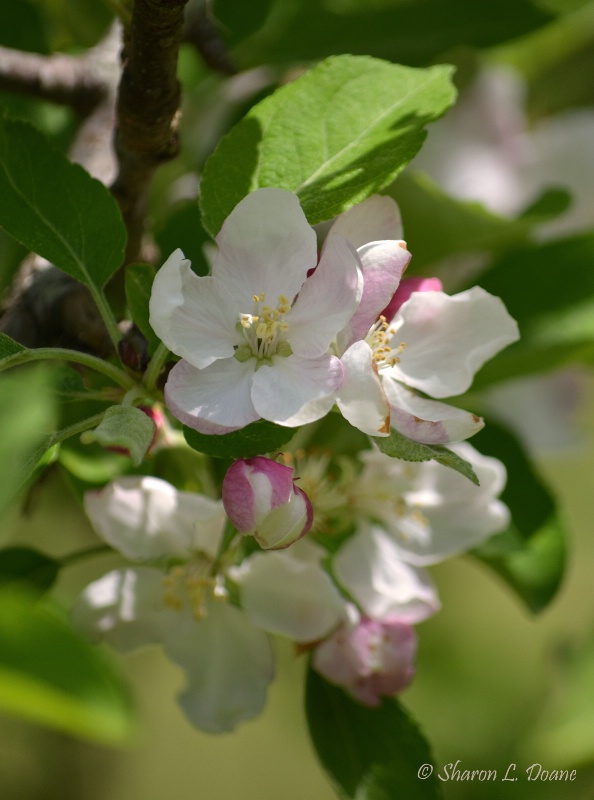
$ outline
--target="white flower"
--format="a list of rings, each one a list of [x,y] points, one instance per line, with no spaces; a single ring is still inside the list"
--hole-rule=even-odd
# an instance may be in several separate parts
[[[185,424],[206,434],[220,434],[239,429],[261,418],[292,427],[321,418],[330,409],[344,373],[339,359],[328,352],[331,342],[352,317],[361,299],[362,283],[359,260],[352,246],[338,233],[327,238],[318,264],[316,235],[307,222],[296,196],[282,189],[264,188],[247,195],[232,211],[217,237],[218,251],[214,259],[211,276],[197,277],[179,249],[173,253],[156,275],[150,302],[151,325],[166,345],[183,359],[171,370],[165,390],[167,404],[173,414]]]
[[[268,636],[253,625],[242,611],[229,603],[214,561],[224,532],[225,516],[221,502],[177,491],[159,478],[120,478],[101,491],[87,494],[85,507],[98,534],[131,560],[157,562],[157,564],[116,570],[89,584],[72,611],[75,625],[97,639],[103,639],[119,650],[126,651],[151,644],[161,644],[169,657],[185,670],[189,682],[178,700],[191,723],[209,732],[229,731],[240,721],[256,716],[264,705],[267,687],[273,676],[273,655]],[[168,566],[166,559],[173,560],[173,566]]]
[[[351,424],[372,436],[389,436],[391,427],[415,441],[433,444],[464,440],[484,426],[480,418],[463,410],[417,395],[416,390],[439,399],[461,394],[468,390],[476,373],[484,363],[519,337],[517,325],[507,312],[501,300],[477,287],[450,297],[440,290],[430,290],[431,284],[420,285],[398,308],[393,318],[389,320],[379,315],[388,307],[400,280],[395,264],[395,255],[404,243],[398,239],[373,242],[357,249],[362,261],[364,281],[363,298],[357,313],[336,339],[345,374],[337,393],[337,403],[342,413]],[[378,237],[381,233],[377,224],[370,225],[368,203],[373,200],[373,208],[384,207],[385,237],[400,235],[396,205],[390,197],[372,197],[337,220],[330,233],[336,230],[357,243],[365,238],[364,231],[369,224],[370,236]],[[366,247],[370,248],[373,258],[365,258]],[[393,293],[385,295],[391,285]],[[373,299],[365,303],[366,296]]]
[[[509,523],[510,515],[507,506],[497,498],[505,486],[506,474],[505,467],[498,459],[480,454],[469,444],[465,442],[450,446],[453,451],[471,464],[480,482],[478,487],[456,471],[433,461],[414,463],[391,458],[374,449],[359,454],[365,466],[351,488],[351,501],[354,515],[373,520],[388,532],[398,557],[411,564],[422,566],[435,563],[479,545],[492,535],[505,529]]]

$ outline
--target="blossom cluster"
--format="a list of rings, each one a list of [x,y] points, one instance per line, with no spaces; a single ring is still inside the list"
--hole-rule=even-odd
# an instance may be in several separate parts
[[[329,451],[297,451],[239,459],[230,465],[219,490],[201,494],[181,491],[158,477],[127,475],[86,496],[85,508],[97,534],[131,563],[90,583],[72,612],[77,626],[122,651],[156,643],[187,673],[187,686],[178,700],[191,723],[207,731],[224,732],[261,711],[275,669],[271,636],[289,637],[301,652],[309,652],[313,668],[368,707],[404,689],[415,673],[416,626],[439,610],[438,594],[426,567],[472,548],[508,526],[509,512],[499,498],[505,483],[505,467],[464,441],[483,427],[480,417],[440,401],[466,392],[481,365],[518,337],[517,327],[500,300],[477,287],[450,297],[436,278],[403,278],[411,256],[404,241],[398,209],[392,198],[374,196],[335,219],[320,246],[293,193],[273,188],[256,190],[239,203],[220,229],[211,275],[198,277],[179,249],[169,257],[155,278],[150,305],[151,325],[167,347],[180,358],[168,374],[164,399],[173,417],[203,435],[227,435],[261,419],[292,429],[322,420],[333,409],[369,438],[367,447],[339,457]],[[407,462],[381,453],[376,443],[397,435],[425,445],[446,445],[473,469],[480,485],[437,461]]]

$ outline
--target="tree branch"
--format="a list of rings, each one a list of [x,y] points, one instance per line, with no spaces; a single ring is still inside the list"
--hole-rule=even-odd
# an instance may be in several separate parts
[[[97,74],[92,61],[87,55],[76,57],[59,54],[47,56],[0,47],[0,90],[24,94],[73,108],[79,116],[85,117],[99,104],[106,94],[106,88],[102,77]]]
[[[180,87],[176,76],[178,55],[184,19],[184,8],[188,0],[135,0],[131,25],[124,42],[124,66],[118,94],[115,148],[119,163],[119,172],[111,190],[119,203],[128,232],[127,263],[139,260],[145,213],[153,174],[157,168],[177,155],[179,146],[177,133]]]

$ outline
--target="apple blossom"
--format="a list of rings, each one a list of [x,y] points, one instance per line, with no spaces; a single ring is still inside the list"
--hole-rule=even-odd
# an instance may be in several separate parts
[[[432,398],[440,399],[461,394],[468,390],[476,373],[484,363],[519,337],[517,323],[510,317],[501,300],[478,287],[450,296],[439,289],[435,278],[419,282],[402,303],[405,286],[394,302],[402,271],[395,284],[388,280],[380,281],[377,276],[397,275],[392,268],[395,248],[402,247],[402,240],[370,242],[373,258],[370,262],[364,258],[365,246],[357,247],[362,263],[364,284],[363,297],[358,311],[336,339],[345,377],[337,391],[337,405],[349,422],[371,436],[389,436],[391,427],[413,440],[431,444],[438,444],[466,439],[483,427],[483,421],[476,415],[416,394],[420,391]],[[330,236],[336,230],[357,244],[364,238],[364,231],[369,225],[370,236],[377,237],[383,232],[369,222],[368,202],[373,201],[373,208],[383,207],[384,237],[401,234],[395,202],[389,197],[372,197],[340,218],[330,230]],[[391,319],[380,315],[383,309],[396,313]],[[376,285],[386,290],[392,284],[392,292],[388,298]],[[374,300],[364,304],[366,296]],[[377,302],[383,293],[383,303]]]
[[[186,671],[188,683],[178,700],[192,724],[211,732],[229,731],[240,721],[257,715],[264,705],[267,686],[273,676],[273,658],[271,645],[265,633],[255,627],[244,613],[229,602],[217,561],[225,520],[222,502],[178,491],[157,478],[129,477],[116,480],[102,491],[86,494],[86,510],[98,534],[130,559],[148,564],[114,570],[87,586],[73,609],[73,624],[98,640],[103,639],[122,652],[151,644],[162,644],[167,656]]]
[[[242,459],[234,462],[227,472],[222,485],[222,500],[227,514],[237,529],[243,534],[253,534],[260,545],[265,549],[279,549],[287,547],[310,531],[313,520],[313,513],[310,501],[305,492],[293,483],[294,472],[292,468],[264,457]]]
[[[316,235],[308,224],[295,195],[282,189],[262,188],[246,196],[229,215],[216,238],[218,246],[210,276],[197,277],[181,250],[175,250],[155,276],[150,303],[151,325],[169,349],[183,358],[170,373],[164,390],[168,407],[181,422],[205,434],[220,434],[235,430],[262,418],[291,428],[323,417],[333,404],[335,392],[343,378],[341,361],[328,350],[337,333],[346,326],[360,303],[362,288],[360,262],[354,249],[338,232],[327,237],[318,263]]]
[[[353,697],[366,706],[375,707],[379,705],[383,696],[394,696],[407,686],[413,678],[415,670],[414,664],[416,653],[416,634],[412,627],[396,618],[378,621],[362,617],[353,609],[352,617],[313,650],[312,666],[330,682],[343,686]]]

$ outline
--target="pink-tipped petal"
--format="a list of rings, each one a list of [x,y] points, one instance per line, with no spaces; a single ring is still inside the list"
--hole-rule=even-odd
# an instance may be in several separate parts
[[[404,278],[400,283],[391,300],[381,313],[388,321],[392,320],[398,310],[410,297],[413,292],[442,291],[443,287],[439,278],[433,277],[428,278],[420,277],[412,277],[408,278]]]
[[[232,358],[217,361],[202,370],[197,369],[182,360],[170,371],[165,390],[165,396],[167,405],[172,414],[184,424],[202,433],[211,434],[224,434],[243,427],[259,418],[259,414],[255,411],[250,395],[255,366],[255,361],[251,359],[243,363]]]
[[[444,403],[424,398],[389,378],[384,378],[382,385],[390,405],[390,426],[413,440],[427,444],[442,444],[461,441],[472,436],[484,427],[484,421],[474,414]]]

